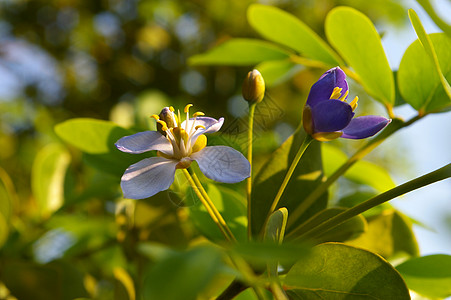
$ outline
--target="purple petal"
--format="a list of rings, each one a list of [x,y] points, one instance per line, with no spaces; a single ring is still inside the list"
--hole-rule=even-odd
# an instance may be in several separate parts
[[[343,129],[344,135],[343,133],[342,138],[355,139],[361,139],[369,137],[374,135],[388,125],[392,121],[381,116],[375,116],[371,115],[369,116],[363,116],[352,119],[352,120],[347,127]]]
[[[147,131],[143,132],[140,132],[133,135],[123,137],[117,141],[115,145],[120,151],[124,152],[137,154],[149,151],[154,150],[162,151],[166,153],[172,153],[172,147],[170,142],[160,133],[156,131]]]
[[[223,146],[211,146],[205,148],[200,151],[193,154],[189,157],[197,161],[201,171],[205,174],[206,177],[219,182],[232,183],[236,183],[242,181],[250,176],[250,163],[241,153],[231,147]]]
[[[343,96],[348,90],[348,86],[345,73],[338,67],[336,67],[329,70],[321,76],[319,80],[313,85],[311,89],[307,100],[307,104],[312,107],[322,101],[329,99],[335,87],[339,87],[343,89],[341,93]]]
[[[176,168],[178,161],[174,160],[170,160],[162,157],[152,157],[141,160],[137,163],[130,166],[125,172],[121,179],[121,187],[125,198],[134,199],[142,199],[150,197],[161,191],[168,189],[173,182]]]
[[[196,126],[201,125],[205,127],[205,129],[201,128],[198,129],[190,138],[190,144],[193,145],[201,134],[212,133],[219,131],[223,124],[225,118],[221,118],[218,120],[208,117],[198,117],[194,125]],[[195,119],[190,119],[188,123],[188,130],[190,130],[192,125],[192,121]],[[186,120],[181,125],[183,129],[184,128]]]
[[[350,122],[354,114],[351,107],[348,103],[338,100],[331,99],[319,103],[314,107],[312,108],[312,112],[313,128],[314,132],[330,132],[339,131],[346,127]]]

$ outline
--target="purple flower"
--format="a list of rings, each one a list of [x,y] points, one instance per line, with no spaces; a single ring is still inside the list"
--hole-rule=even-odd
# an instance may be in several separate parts
[[[173,107],[167,107],[163,109],[159,116],[155,115],[151,116],[157,120],[159,131],[145,131],[119,139],[115,145],[120,151],[137,154],[157,149],[157,156],[144,159],[130,166],[125,172],[121,179],[121,187],[126,198],[141,199],[149,197],[169,188],[173,182],[176,169],[188,168],[194,160],[198,163],[200,170],[209,178],[219,182],[232,183],[239,182],[250,176],[250,165],[248,161],[241,153],[234,149],[226,146],[206,146],[207,139],[204,134],[216,132],[221,128],[224,118],[218,120],[208,117],[201,117],[205,114],[200,112],[194,113],[193,118],[189,118],[189,105],[185,106],[186,120],[180,124],[180,112],[175,116]]]
[[[363,139],[375,135],[392,121],[381,116],[363,116],[354,118],[354,111],[357,106],[358,97],[355,97],[349,104],[346,100],[349,92],[345,74],[338,66],[329,70],[321,76],[319,80],[312,86],[303,113],[303,124],[305,131],[315,139],[321,141],[329,141],[339,137],[351,139]]]

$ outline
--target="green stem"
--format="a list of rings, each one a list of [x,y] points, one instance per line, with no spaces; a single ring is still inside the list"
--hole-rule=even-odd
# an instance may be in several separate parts
[[[194,191],[204,206],[212,219],[218,227],[224,236],[228,241],[232,241],[237,242],[234,236],[230,230],[222,217],[219,212],[213,204],[209,198],[203,187],[194,172],[192,177],[190,173],[187,169],[181,169]]]
[[[427,174],[412,180],[374,197],[351,208],[350,208],[315,227],[295,239],[298,240],[304,240],[327,231],[341,224],[347,220],[364,212],[372,208],[404,194],[428,185],[451,177],[451,163],[443,167]]]
[[[290,180],[293,173],[298,163],[305,151],[313,140],[313,139],[310,135],[306,135],[306,136],[290,166],[281,185],[271,206],[266,219],[266,221],[276,208],[287,185]]]
[[[406,122],[402,121],[398,119],[394,119],[390,125],[381,133],[378,136],[371,140],[362,147],[339,168],[322,183],[316,187],[316,189],[306,197],[302,203],[290,214],[287,227],[290,228],[315,201],[324,194],[331,185],[351,167],[357,162],[373,150],[394,133],[401,129],[410,125],[422,118],[424,116],[417,116]]]
[[[253,128],[255,108],[257,103],[253,102],[249,104],[249,109],[248,132],[248,150],[247,157],[251,167],[251,176],[247,178],[246,186],[247,200],[247,206],[248,228],[248,239],[251,239],[251,225],[250,227],[251,221],[251,203],[252,181],[253,178],[252,173],[252,168],[253,136]]]

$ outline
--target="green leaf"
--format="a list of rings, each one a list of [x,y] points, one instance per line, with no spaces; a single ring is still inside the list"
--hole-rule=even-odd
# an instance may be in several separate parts
[[[284,282],[290,289],[286,293],[294,299],[395,299],[399,300],[410,299],[409,292],[403,280],[396,270],[386,261],[377,255],[365,250],[337,243],[326,243],[314,247],[312,255],[297,262],[286,275]]]
[[[55,261],[44,265],[40,265],[33,263],[21,261],[4,260],[2,264],[2,275],[1,279],[14,296],[20,299],[44,300],[53,299],[70,300],[81,297],[89,296],[84,287],[82,274],[72,265],[61,261]]]
[[[388,106],[394,106],[395,97],[394,78],[382,45],[380,37],[370,19],[360,12],[350,7],[338,7],[331,10],[326,18],[325,25],[326,35],[329,41],[345,60],[359,76],[361,83],[368,93],[377,100]]]
[[[282,243],[284,236],[288,217],[288,213],[287,209],[283,207],[277,210],[271,214],[266,225],[265,232],[265,240],[272,241],[279,243]]]
[[[419,248],[414,234],[412,230],[412,225],[408,218],[395,210],[390,211],[385,211],[383,214],[371,216],[367,218],[368,224],[368,228],[366,232],[356,239],[346,243],[348,244],[363,248],[379,254],[387,259],[400,255],[406,254],[410,256],[419,256]]]
[[[62,146],[58,144],[49,144],[38,153],[32,167],[32,187],[33,193],[38,205],[41,215],[47,216],[59,209],[64,203],[64,187],[65,175],[71,159],[67,150]]]
[[[251,209],[251,227],[253,234],[257,234],[262,230],[266,217],[270,214],[269,209],[277,193],[277,189],[281,184],[286,174],[287,170],[296,154],[306,135],[303,130],[297,130],[294,134],[287,139],[271,156],[255,177],[252,190]],[[320,146],[319,142],[313,141],[305,152],[294,172],[277,207],[286,207],[289,211],[293,211],[311,191],[312,192],[321,182],[322,178],[322,172]],[[297,221],[293,227],[326,207],[327,203],[327,194],[323,194]]]
[[[398,72],[398,82],[400,92],[404,100],[417,110],[423,111],[424,113],[443,110],[451,106],[450,98],[447,96],[433,62],[428,55],[418,39],[408,47],[401,60]],[[451,47],[451,39],[443,33],[435,33],[427,35],[434,47],[437,58],[445,76],[449,80],[451,80],[451,54],[449,50]]]
[[[430,0],[417,0],[417,1],[423,8],[438,27],[442,30],[450,37],[451,37],[451,26],[448,24],[441,18],[437,14],[432,6],[430,2]]]
[[[350,208],[355,206],[367,200],[372,198],[378,194],[374,192],[361,192],[357,192],[343,197],[338,200],[337,206]],[[362,213],[363,216],[368,218],[369,217],[382,214],[386,210],[392,209],[393,208],[391,204],[387,202],[372,208]]]
[[[13,213],[13,207],[14,203],[18,203],[17,195],[15,191],[14,185],[9,175],[4,169],[0,167],[0,229],[0,250],[8,238],[9,232],[10,220]]]
[[[221,186],[217,186],[213,184],[206,185],[206,190],[213,203],[221,214],[236,238],[240,241],[245,241],[247,238],[247,220],[246,216],[247,212],[245,205],[245,201],[244,196],[228,188]],[[184,203],[188,203],[191,201],[186,197],[191,197],[194,205],[189,206],[190,216],[193,222],[201,233],[202,233],[207,237],[215,241],[219,241],[225,239],[217,226],[213,221],[205,208],[195,194],[192,191],[190,195],[185,196]],[[187,190],[191,191],[191,188]]]
[[[148,271],[145,277],[143,288],[143,299],[158,299],[187,300],[196,299],[197,295],[204,290],[217,274],[219,274],[223,265],[221,261],[221,256],[217,249],[210,247],[194,248],[186,252],[173,254],[158,262],[152,267]]]
[[[435,51],[434,47],[421,22],[417,15],[413,9],[408,10],[409,17],[417,35],[424,49],[430,58],[433,62],[435,69],[440,79],[440,81],[445,91],[449,101],[451,101],[451,87],[442,72],[439,60]],[[450,65],[445,65],[448,67]]]
[[[270,87],[275,86],[291,78],[303,68],[303,67],[289,60],[279,60],[275,61],[267,61],[263,62],[256,66],[256,69],[258,69],[264,78],[266,87]]]
[[[85,153],[84,158],[86,162],[102,171],[118,176],[118,180],[128,166],[144,158],[151,156],[149,153],[139,154],[134,154],[124,153],[115,148],[115,144],[120,138],[135,133],[118,126],[111,122],[100,120],[85,118],[76,118],[61,123],[55,126],[55,131],[59,137],[68,143],[76,147]]]
[[[354,217],[335,227],[326,232],[311,238],[317,244],[325,242],[342,242],[357,237],[367,230],[367,223],[364,217],[360,215]],[[290,238],[295,238],[300,235],[315,227],[325,221],[346,210],[345,208],[334,207],[323,210],[319,212],[308,220],[303,223],[296,231],[290,234]]]
[[[346,178],[357,183],[365,184],[380,192],[384,192],[396,186],[390,175],[386,169],[374,163],[362,160],[358,160],[352,167],[348,169],[344,175]],[[347,155],[338,148],[328,143],[322,143],[322,158],[324,166],[324,169],[326,176],[330,176],[335,171],[344,163],[348,160]]]
[[[124,268],[120,267],[116,267],[113,271],[115,279],[119,282],[121,283],[121,285],[122,289],[119,289],[121,293],[121,297],[118,297],[115,292],[115,298],[123,300],[121,299],[135,300],[136,298],[136,293],[133,280],[126,270]]]
[[[303,257],[307,257],[310,252],[310,247],[299,243],[287,243],[279,244],[272,241],[265,241],[263,242],[255,241],[236,244],[231,251],[236,254],[242,257],[255,266],[260,267],[264,267],[268,264],[280,263],[284,265],[293,263]]]
[[[415,258],[413,258],[397,266],[396,268],[402,275],[410,289],[426,297],[433,298],[438,298],[442,299],[451,296],[451,256],[449,255],[438,254]]]
[[[201,54],[190,57],[189,64],[194,65],[234,65],[241,66],[254,65],[264,61],[277,60],[285,59],[289,57],[289,53],[276,45],[263,41],[251,39],[237,38],[227,41],[203,54]]]
[[[339,65],[341,61],[337,54],[310,28],[296,17],[278,8],[270,6],[258,4],[253,4],[248,8],[247,17],[250,24],[260,35],[269,40],[288,47],[308,58],[320,61],[331,67]]]

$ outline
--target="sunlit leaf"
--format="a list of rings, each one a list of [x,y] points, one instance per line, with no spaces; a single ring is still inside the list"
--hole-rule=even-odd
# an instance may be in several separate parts
[[[347,244],[361,247],[379,254],[387,259],[396,256],[394,255],[406,254],[410,256],[415,256],[419,255],[419,250],[417,242],[412,229],[412,225],[408,218],[395,210],[383,212],[381,215],[375,215],[367,218],[368,224],[368,228],[366,232],[356,239],[351,241],[348,241]]]
[[[380,37],[370,19],[359,11],[349,7],[338,7],[331,10],[326,18],[325,25],[326,35],[329,41],[357,74],[360,79],[361,83],[369,94],[377,100],[389,106],[394,105],[395,96],[394,81],[393,75],[383,48]]]
[[[442,30],[450,37],[451,37],[451,26],[442,19],[436,12],[431,4],[430,0],[417,0],[417,1],[423,8],[438,27]]]
[[[298,130],[291,136],[274,152],[255,177],[253,185],[251,204],[251,226],[253,234],[257,234],[261,231],[266,218],[270,214],[269,210],[274,199],[277,193],[277,189],[281,184],[292,161],[305,136],[304,130]],[[320,146],[318,142],[313,142],[306,151],[300,161],[291,178],[279,203],[278,207],[286,207],[289,212],[294,210],[302,201],[315,187],[321,183],[322,176]],[[327,195],[325,194],[314,203],[299,219],[294,225],[304,221],[317,212],[325,208],[327,203]]]
[[[245,241],[247,238],[247,220],[246,216],[247,212],[244,202],[244,196],[228,188],[211,184],[207,184],[206,189],[208,194],[215,206],[221,214],[232,232],[239,241]],[[192,220],[200,232],[212,240],[223,240],[224,238],[221,232],[217,226],[213,221],[200,201],[194,193],[195,192],[189,192],[192,194],[184,197],[192,197],[193,205],[189,206],[190,214]],[[185,200],[186,202],[190,200]]]
[[[445,91],[449,101],[451,101],[451,88],[441,69],[440,63],[439,61],[433,45],[422,24],[417,14],[412,8],[408,10],[409,17],[417,35],[424,49],[429,57],[433,62],[436,71],[440,79],[440,81]]]
[[[365,184],[380,192],[384,192],[396,186],[393,180],[387,170],[374,163],[362,160],[358,160],[352,167],[348,169],[344,176],[348,179],[358,183]],[[324,170],[327,177],[330,175],[349,159],[347,155],[338,148],[327,143],[322,143],[322,158],[324,166]]]
[[[18,203],[17,201],[17,197],[12,180],[8,174],[4,169],[0,167],[0,229],[0,249],[6,241],[9,233],[10,220],[13,212],[13,207],[14,203]]]
[[[402,278],[390,264],[379,256],[371,252],[337,243],[326,243],[314,247],[312,255],[297,262],[290,270],[285,277],[284,284],[289,287],[288,293],[291,299],[378,299],[382,300],[389,299],[410,299],[409,292]]]
[[[279,243],[282,243],[284,236],[288,217],[288,213],[287,209],[283,207],[272,213],[266,225],[265,232],[265,240],[272,241]]]
[[[203,54],[199,54],[191,57],[188,62],[192,65],[209,65],[213,64],[218,65],[254,65],[264,61],[277,60],[285,59],[289,57],[289,53],[276,45],[263,41],[251,39],[240,39],[236,38],[227,41]]]
[[[143,299],[149,299],[194,300],[198,294],[206,288],[206,287],[220,271],[223,266],[221,260],[221,256],[217,249],[208,247],[192,249],[186,252],[173,254],[158,262],[148,270],[144,280],[143,291]]]
[[[38,204],[39,209],[42,215],[47,216],[61,207],[64,203],[64,183],[66,171],[71,160],[70,155],[64,147],[58,144],[50,144],[39,152],[34,161],[32,169],[32,187],[34,196]]]
[[[356,192],[345,196],[339,199],[337,206],[350,208],[359,204],[377,195],[377,193],[373,192]],[[392,209],[392,205],[387,202],[372,208],[361,214],[365,217],[368,217],[381,214],[386,210]]]
[[[419,40],[415,40],[407,49],[402,58],[398,72],[398,82],[400,92],[404,100],[414,108],[426,112],[439,111],[451,106],[451,99],[447,96],[433,62],[430,58]],[[451,47],[451,39],[443,33],[434,33],[427,36],[433,45],[438,60],[446,79],[451,80],[451,54],[449,50]]]
[[[422,295],[431,298],[438,298],[442,299],[451,296],[451,255],[436,254],[438,255],[432,255],[421,257],[413,258],[397,266],[396,268],[401,274],[405,280],[409,288]]]
[[[265,38],[272,41],[288,47],[308,58],[320,61],[326,65],[331,67],[339,65],[341,60],[338,56],[316,33],[300,20],[291,14],[275,7],[258,4],[254,4],[249,7],[247,15],[250,25],[260,34]]]
[[[146,157],[151,156],[149,153],[139,154],[134,154],[124,153],[115,148],[115,144],[120,138],[135,133],[118,126],[111,122],[100,120],[84,118],[76,118],[61,123],[55,126],[55,133],[66,142],[76,147],[85,153],[84,157],[87,162],[93,166],[103,171],[111,173],[118,176],[118,182],[120,177],[128,166]]]
[[[356,238],[367,230],[367,223],[364,216],[358,215],[331,229],[316,236],[311,237],[311,240],[317,244],[325,242],[341,242],[355,238]],[[294,239],[325,221],[341,213],[347,209],[339,207],[335,207],[322,210],[303,223],[298,227],[296,231],[290,234],[290,239]]]

